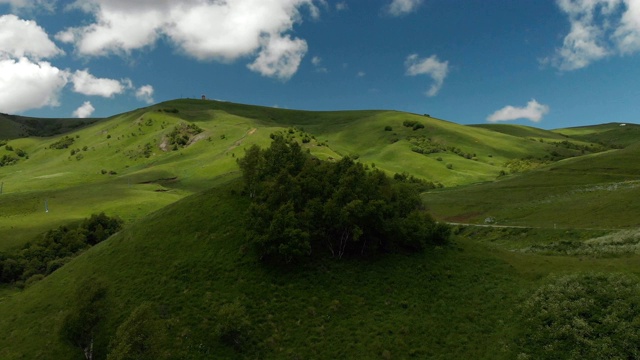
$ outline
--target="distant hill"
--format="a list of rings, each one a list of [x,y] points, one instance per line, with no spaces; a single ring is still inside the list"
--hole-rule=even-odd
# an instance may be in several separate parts
[[[55,118],[36,118],[11,115],[0,113],[0,140],[5,139],[12,139],[31,136],[42,137],[46,137],[66,133],[94,123],[102,119],[92,118],[87,119]]]
[[[600,143],[612,146],[622,147],[637,143],[640,136],[640,125],[636,124],[618,123],[607,123],[609,124],[596,125],[592,126],[576,127],[554,130],[554,132],[569,137],[580,140]]]

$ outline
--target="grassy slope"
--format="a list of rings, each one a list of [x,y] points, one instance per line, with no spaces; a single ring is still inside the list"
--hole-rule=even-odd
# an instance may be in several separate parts
[[[191,100],[176,100],[122,114],[70,133],[76,141],[69,150],[55,150],[48,147],[62,136],[43,138],[25,138],[10,140],[10,146],[27,151],[29,158],[14,165],[0,168],[0,181],[4,182],[4,192],[0,198],[0,250],[17,246],[46,230],[67,222],[80,219],[98,211],[105,211],[131,222],[180,198],[207,188],[229,176],[237,176],[236,156],[242,156],[244,148],[252,144],[268,145],[270,133],[295,126],[315,136],[317,140],[307,145],[313,153],[322,158],[338,158],[345,155],[359,156],[361,162],[372,163],[389,173],[406,172],[449,186],[493,180],[501,170],[505,161],[531,154],[541,156],[548,152],[548,145],[526,139],[412,114],[392,111],[359,111],[311,112],[260,107],[213,101]],[[182,150],[164,152],[159,147],[164,137],[178,124],[185,121],[192,122],[204,129],[203,139]],[[423,134],[444,145],[455,146],[468,153],[476,153],[474,161],[451,153],[423,155],[413,152],[407,137]],[[424,124],[426,128],[415,131],[401,125],[404,120],[416,120]],[[141,151],[147,143],[153,148],[150,158],[141,157]],[[79,149],[82,159],[70,155],[71,149]],[[102,170],[115,171],[115,175],[101,175]],[[44,213],[44,200],[48,201],[50,212]],[[393,132],[384,131],[384,126],[393,126]],[[2,147],[0,154],[12,154]],[[329,146],[318,146],[318,142],[326,142]],[[391,137],[400,140],[392,144]]]
[[[30,153],[29,161],[0,173],[9,191],[0,197],[0,234],[35,233],[94,211],[118,212],[129,221],[128,228],[22,292],[0,287],[0,350],[0,358],[69,358],[82,355],[59,340],[58,331],[74,289],[83,279],[96,275],[107,280],[112,305],[109,326],[112,332],[134,307],[144,301],[155,302],[170,328],[170,351],[175,358],[237,358],[237,354],[214,339],[217,310],[225,303],[237,301],[245,305],[252,324],[250,357],[283,358],[497,358],[514,359],[510,345],[518,333],[518,305],[551,275],[588,271],[616,271],[640,274],[638,255],[599,259],[519,253],[504,250],[539,242],[544,243],[570,236],[563,230],[541,230],[539,234],[509,236],[481,233],[487,242],[470,235],[459,239],[454,246],[413,256],[395,255],[358,262],[328,262],[294,272],[273,271],[259,265],[243,251],[242,216],[247,201],[228,191],[237,185],[220,186],[181,200],[186,196],[234,178],[236,156],[251,142],[267,145],[269,132],[296,124],[332,147],[312,148],[328,157],[357,153],[363,161],[394,172],[396,168],[416,174],[431,174],[441,162],[407,150],[405,139],[389,145],[383,127],[390,124],[399,138],[414,133],[401,125],[406,118],[425,120],[428,135],[478,154],[477,162],[451,155],[442,162],[456,161],[454,168],[469,166],[457,176],[445,171],[451,182],[468,183],[488,178],[502,160],[534,153],[539,156],[549,151],[545,144],[527,139],[529,130],[508,134],[395,112],[353,112],[311,113],[210,102],[178,101],[126,114],[79,131],[78,145],[92,147],[81,161],[70,158],[66,149],[57,154],[43,147],[59,138],[12,140]],[[494,216],[502,223],[524,223],[543,226],[604,227],[638,226],[634,199],[640,168],[636,160],[640,146],[630,146],[626,149],[566,160],[529,173],[506,177],[496,182],[425,193],[425,201],[439,219],[481,222],[487,216]],[[155,111],[163,106],[180,109],[178,115],[201,126],[214,141],[200,141],[188,149],[135,160],[122,155],[160,137],[181,120],[173,114]],[[51,213],[42,212],[42,197],[50,198]],[[469,160],[479,168],[477,176],[470,176]],[[154,121],[152,126],[135,123],[150,116]],[[102,168],[119,172],[113,176],[98,174]],[[153,181],[176,176],[177,181]]]
[[[640,146],[634,145],[622,150],[616,150],[563,161],[528,173],[504,178],[496,182],[447,191],[440,191],[424,194],[423,198],[436,217],[449,221],[472,222],[482,222],[487,217],[495,217],[498,222],[502,224],[554,227],[620,228],[640,226],[640,222],[635,215],[640,209],[639,205],[630,200],[640,195],[640,165],[637,161],[640,151]]]
[[[625,146],[637,143],[638,137],[640,134],[640,125],[636,124],[626,124],[622,127],[620,123],[610,123],[593,126],[577,127],[554,130],[554,132],[577,139],[594,142],[598,142],[606,144],[611,144]]]
[[[509,348],[519,330],[516,318],[519,303],[551,274],[591,270],[639,272],[636,256],[610,259],[584,259],[512,253],[464,239],[452,247],[432,250],[420,255],[394,255],[363,261],[329,261],[294,271],[268,270],[243,251],[242,220],[247,200],[229,191],[230,186],[223,186],[180,201],[132,225],[112,238],[89,251],[49,277],[22,292],[0,298],[0,332],[7,334],[0,339],[0,357],[4,359],[40,359],[81,357],[77,351],[60,341],[58,332],[75,288],[84,279],[97,275],[109,285],[111,309],[109,326],[112,332],[132,309],[144,301],[152,301],[164,315],[166,325],[170,326],[168,348],[173,357],[186,359],[237,358],[237,354],[217,341],[214,335],[217,310],[224,304],[236,301],[245,306],[251,322],[252,345],[248,357],[281,358],[383,358],[387,356],[444,359],[475,358],[514,358]]]

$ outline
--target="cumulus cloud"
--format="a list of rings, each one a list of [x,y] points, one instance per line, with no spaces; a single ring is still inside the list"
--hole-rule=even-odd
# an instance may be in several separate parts
[[[153,86],[149,85],[144,85],[137,89],[135,95],[138,100],[145,102],[148,104],[152,104],[154,101],[153,97],[154,91],[154,90]]]
[[[74,72],[70,80],[73,84],[73,90],[78,93],[93,96],[112,97],[117,94],[123,93],[125,89],[132,86],[131,81],[127,79],[121,81],[107,78],[98,78],[89,73],[89,71],[85,69],[86,70],[79,70]]]
[[[78,118],[87,118],[91,116],[95,110],[93,106],[90,101],[85,101],[82,105],[73,112],[72,116]]]
[[[46,106],[59,106],[59,94],[68,81],[69,73],[65,70],[61,70],[53,66],[47,62],[34,62],[24,57],[17,60],[13,59],[0,59],[0,112],[9,113],[16,113],[32,109],[40,108]]]
[[[417,54],[412,54],[405,59],[406,75],[410,76],[425,75],[429,76],[433,79],[433,83],[429,90],[425,94],[430,97],[437,95],[448,73],[448,61],[441,62],[435,54],[428,58],[420,59]]]
[[[10,5],[13,11],[18,12],[24,10],[35,10],[40,9],[48,11],[52,11],[55,9],[55,5],[56,1],[48,0],[0,0],[0,4],[6,4]]]
[[[264,41],[263,49],[256,60],[252,63],[248,65],[248,68],[265,76],[278,78],[282,80],[286,80],[292,77],[298,69],[299,65],[307,50],[307,45],[305,41],[298,39],[291,39],[288,35],[284,37],[270,36]]]
[[[510,121],[520,119],[527,119],[534,122],[538,122],[541,121],[542,117],[550,111],[549,106],[538,103],[534,98],[524,107],[507,106],[495,112],[487,117],[487,121],[492,122],[497,122]]]
[[[598,60],[618,54],[630,54],[640,51],[640,2],[636,0],[557,0],[557,4],[560,10],[568,16],[570,24],[570,31],[564,38],[562,47],[558,48],[553,56],[543,59],[543,63],[549,63],[561,70],[566,71],[581,69]]]
[[[400,16],[405,15],[414,11],[420,6],[423,0],[393,0],[386,8],[387,13],[393,16]]]
[[[202,61],[214,60],[226,62],[234,61],[242,57],[258,55],[249,68],[263,75],[286,79],[294,74],[307,48],[306,40],[291,37],[288,33],[302,19],[300,8],[307,8],[312,17],[318,17],[319,10],[315,3],[325,4],[320,0],[233,0],[221,1],[187,0],[178,1],[162,0],[76,0],[74,7],[93,14],[97,21],[86,26],[66,29],[55,35],[58,40],[74,44],[79,54],[89,56],[102,56],[114,53],[127,54],[135,50],[151,46],[161,37],[165,37],[186,55]]]
[[[343,1],[344,2],[339,2],[335,4],[335,7],[337,11],[344,11],[349,9],[347,8],[349,8],[347,3]]]
[[[8,57],[15,58],[28,57],[34,59],[41,59],[53,57],[57,55],[63,54],[63,51],[56,46],[49,38],[48,34],[34,21],[23,20],[14,15],[0,15],[0,57]]]

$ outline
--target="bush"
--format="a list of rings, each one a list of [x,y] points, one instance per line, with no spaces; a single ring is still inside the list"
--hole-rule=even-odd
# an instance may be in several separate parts
[[[41,274],[35,274],[27,279],[24,284],[25,289],[26,288],[29,287],[35,283],[43,279],[45,275]]]
[[[216,330],[216,334],[223,343],[232,347],[237,351],[240,352],[247,348],[250,324],[245,308],[237,301],[232,303],[226,304],[221,306],[217,313],[216,319],[217,323]]]
[[[71,137],[67,136],[66,136],[51,144],[50,147],[52,149],[66,149],[72,145],[74,143],[75,139]]]
[[[640,324],[638,320],[637,310],[640,306],[640,286],[635,278],[618,274],[600,274],[588,273],[561,277],[550,284],[540,287],[522,306],[522,326],[524,332],[518,339],[520,358],[543,359],[626,359],[637,358],[640,353]]]
[[[384,130],[387,131],[391,131],[393,130],[392,127],[387,125],[388,126],[385,126]]]

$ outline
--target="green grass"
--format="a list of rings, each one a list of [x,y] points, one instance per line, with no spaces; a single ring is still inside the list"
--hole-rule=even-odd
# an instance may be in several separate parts
[[[100,277],[108,286],[109,311],[107,328],[111,335],[137,305],[151,301],[168,333],[165,350],[174,358],[189,359],[231,358],[351,358],[514,359],[521,351],[523,304],[557,278],[590,272],[626,274],[634,278],[640,274],[636,237],[640,207],[632,200],[640,195],[640,145],[634,145],[634,127],[615,124],[551,132],[519,126],[464,126],[433,118],[394,111],[307,112],[202,100],[176,100],[118,115],[67,134],[76,140],[70,149],[55,150],[47,148],[62,136],[13,139],[9,144],[30,154],[15,165],[0,168],[4,190],[0,197],[0,252],[15,248],[48,230],[102,211],[125,219],[126,229],[89,250],[43,280],[21,290],[8,286],[0,287],[0,359],[82,358],[81,353],[60,339],[59,331],[78,284],[91,277]],[[248,249],[244,236],[244,213],[249,200],[239,195],[237,160],[251,144],[269,145],[269,133],[300,127],[317,139],[304,146],[321,159],[336,159],[346,155],[390,173],[404,172],[449,186],[422,194],[427,208],[441,221],[483,223],[486,217],[494,217],[499,225],[523,225],[528,228],[467,228],[458,231],[451,246],[426,250],[425,254],[393,254],[357,261],[326,261],[307,264],[299,269],[276,269],[260,264]],[[576,156],[531,171],[497,178],[506,160],[546,156],[567,136],[574,144],[609,143],[618,136],[627,148],[582,156],[566,149],[564,155]],[[245,309],[249,324],[244,353],[237,353],[215,336],[221,307],[237,303]],[[204,130],[200,140],[178,151],[161,151],[162,138],[181,122],[194,122]],[[417,134],[476,155],[470,160],[449,152],[424,155],[411,151],[410,137]],[[405,120],[420,121],[425,127],[416,131],[402,125]],[[148,158],[140,155],[148,142],[154,150]],[[70,155],[71,149],[81,149],[82,160]],[[51,211],[43,212],[45,198]],[[10,152],[0,147],[0,156]]]
[[[238,195],[233,183],[179,201],[133,224],[110,239],[98,245],[53,274],[23,291],[5,295],[0,302],[0,331],[7,335],[0,339],[0,358],[70,358],[81,355],[60,340],[58,333],[76,285],[93,275],[104,279],[109,287],[110,318],[108,327],[112,332],[137,305],[150,300],[160,312],[169,331],[167,350],[174,357],[192,359],[241,357],[215,337],[216,313],[225,304],[237,302],[245,306],[250,325],[246,357],[287,358],[383,358],[387,357],[453,359],[462,358],[513,359],[514,335],[521,330],[517,321],[520,303],[551,275],[603,270],[638,274],[640,268],[637,255],[609,258],[550,256],[514,252],[477,242],[473,237],[461,237],[450,247],[432,249],[423,254],[411,255],[398,254],[358,261],[328,261],[310,264],[298,270],[278,270],[261,265],[245,248],[242,228],[247,199]],[[540,234],[539,239],[562,238],[562,232]]]
[[[451,186],[490,181],[498,176],[506,161],[532,154],[542,157],[548,150],[545,144],[480,128],[470,127],[428,117],[394,111],[354,111],[312,112],[251,106],[224,102],[193,100],[174,100],[105,119],[67,134],[75,142],[67,149],[50,149],[51,144],[58,142],[63,135],[12,139],[8,144],[27,152],[29,159],[21,158],[16,165],[0,167],[0,181],[4,183],[3,193],[0,197],[0,250],[12,248],[30,240],[40,232],[89,215],[97,210],[103,210],[132,221],[183,197],[211,187],[217,180],[237,173],[236,158],[244,155],[244,149],[253,144],[268,146],[270,133],[296,127],[317,139],[304,146],[321,159],[338,159],[343,156],[358,157],[359,161],[376,166],[391,175],[397,172],[407,172],[427,180]],[[195,123],[205,131],[198,135],[199,141],[179,150],[162,149],[164,140],[175,126],[185,121]],[[473,160],[449,153],[422,155],[411,151],[412,146],[408,140],[412,136],[429,137],[444,146],[456,146],[466,153],[477,154]],[[402,125],[405,120],[415,120],[426,127],[415,131]],[[50,214],[43,213],[45,199],[51,199]],[[144,149],[148,145],[153,150],[145,158]],[[0,154],[14,154],[2,147]],[[175,179],[169,182],[156,183],[160,179]],[[385,126],[392,126],[394,131],[384,131]]]

